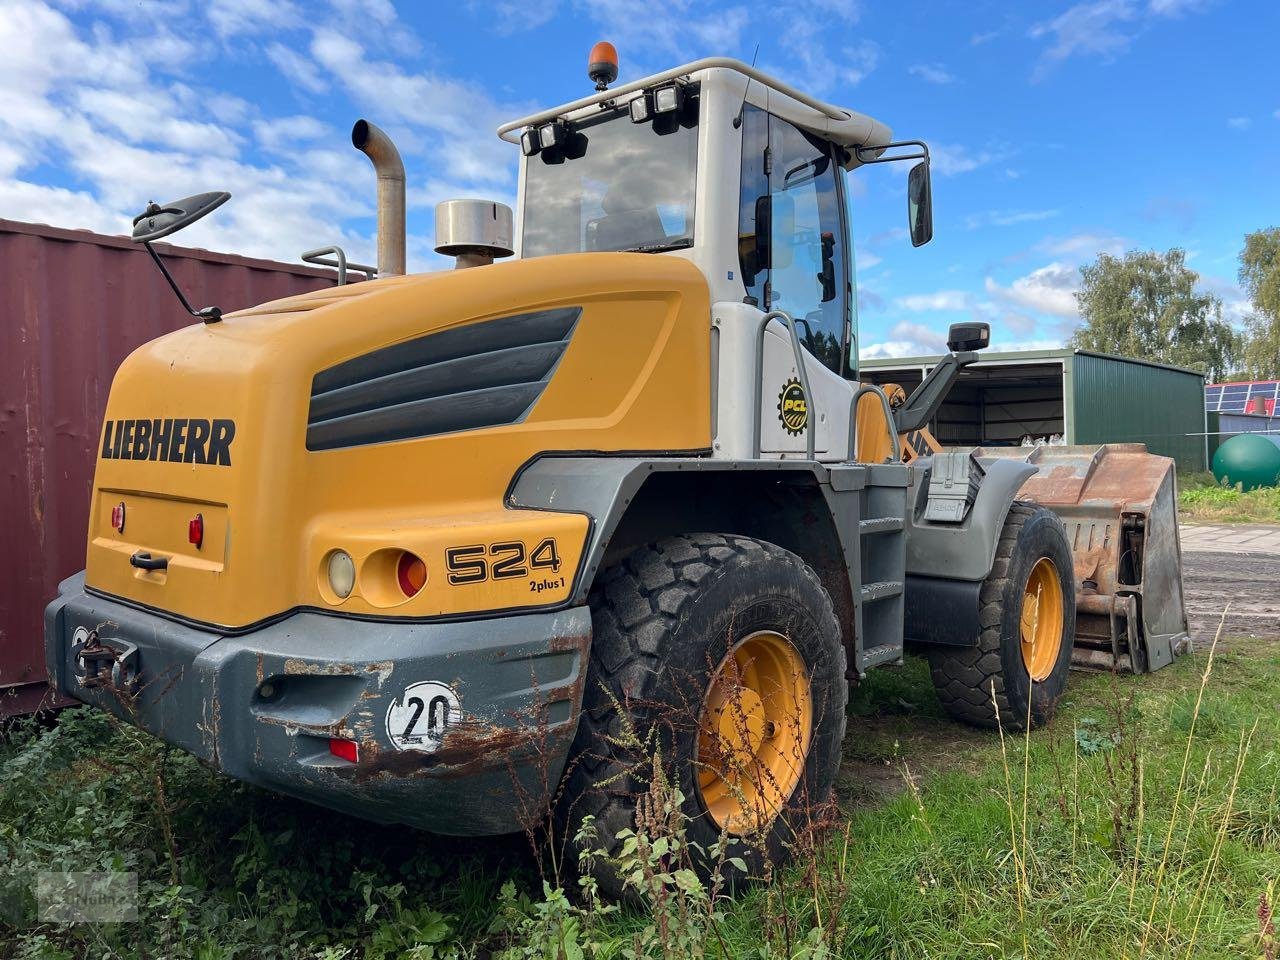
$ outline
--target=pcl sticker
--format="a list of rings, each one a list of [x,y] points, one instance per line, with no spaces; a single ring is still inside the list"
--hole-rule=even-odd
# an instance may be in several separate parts
[[[407,687],[401,696],[392,702],[388,709],[386,723],[388,737],[398,751],[434,752],[441,744],[449,726],[458,722],[462,717],[459,697],[452,688],[438,681],[422,681]]]
[[[778,416],[786,432],[795,437],[804,432],[808,424],[807,398],[802,384],[795,378],[786,380],[778,400]]]

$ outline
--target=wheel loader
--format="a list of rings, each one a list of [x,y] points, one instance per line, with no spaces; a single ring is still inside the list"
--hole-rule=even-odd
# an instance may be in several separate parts
[[[517,210],[487,201],[449,201],[437,210],[437,250],[456,258],[456,269],[404,274],[404,169],[389,137],[363,120],[352,135],[378,172],[378,250],[377,279],[346,284],[348,263],[336,247],[311,254],[339,269],[339,286],[229,313],[180,301],[196,322],[136,349],[114,376],[97,459],[85,571],[65,581],[46,613],[48,668],[58,690],[121,717],[238,779],[363,818],[460,836],[514,833],[549,813],[569,837],[589,813],[611,851],[656,768],[682,794],[689,838],[705,851],[722,837],[753,873],[784,856],[790,829],[831,791],[840,761],[849,685],[914,648],[928,657],[943,705],[962,721],[1017,729],[1049,720],[1065,688],[1083,598],[1126,621],[1110,635],[1122,654],[1152,640],[1135,609],[1182,602],[1179,591],[1153,597],[1134,558],[1175,519],[1139,505],[1119,507],[1097,542],[1121,557],[1111,580],[1084,568],[1077,524],[1025,495],[1043,471],[1034,458],[911,446],[953,377],[990,339],[984,323],[953,326],[946,368],[895,410],[880,387],[858,383],[847,178],[864,165],[909,158],[908,229],[915,246],[933,235],[928,150],[863,114],[822,102],[738,60],[710,57],[615,87],[617,54],[602,44],[591,55],[593,94],[500,127],[521,154]],[[226,201],[220,192],[147,207],[133,231],[166,271],[151,244]],[[624,881],[599,859],[603,889],[620,895]],[[1176,563],[1158,586],[1173,591]]]

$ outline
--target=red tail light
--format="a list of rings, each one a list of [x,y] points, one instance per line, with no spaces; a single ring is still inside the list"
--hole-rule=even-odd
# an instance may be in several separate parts
[[[198,513],[189,521],[188,536],[189,542],[200,549],[202,545],[204,533],[203,519],[202,514]]]
[[[125,503],[121,501],[111,509],[111,526],[119,533],[123,533],[125,522]]]
[[[407,597],[413,597],[420,591],[425,584],[427,577],[427,572],[424,562],[414,554],[404,551],[400,556],[397,565],[397,579],[401,591]]]
[[[358,745],[355,741],[337,738],[330,738],[329,743],[329,752],[334,756],[352,763],[358,763]]]

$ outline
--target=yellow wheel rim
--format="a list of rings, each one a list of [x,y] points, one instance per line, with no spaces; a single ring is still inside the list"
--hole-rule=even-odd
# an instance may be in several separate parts
[[[1020,622],[1022,658],[1033,682],[1041,682],[1050,676],[1058,660],[1063,636],[1063,594],[1056,567],[1052,560],[1043,557],[1033,567],[1024,590]]]
[[[713,674],[701,711],[697,755],[697,782],[705,806],[717,827],[735,833],[749,833],[769,824],[790,798],[803,776],[813,725],[812,693],[804,662],[787,638],[773,631],[759,631],[748,636],[732,648]]]

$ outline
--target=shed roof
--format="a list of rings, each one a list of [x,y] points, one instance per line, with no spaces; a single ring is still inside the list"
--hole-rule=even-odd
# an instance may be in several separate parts
[[[978,363],[997,361],[1032,362],[1039,360],[1063,360],[1075,356],[1089,356],[1131,364],[1163,369],[1196,376],[1204,380],[1207,374],[1198,370],[1141,359],[1085,350],[1064,348],[1052,350],[1032,350],[983,352]],[[874,369],[893,369],[934,365],[940,361],[943,354],[889,358],[860,359],[859,367]]]

